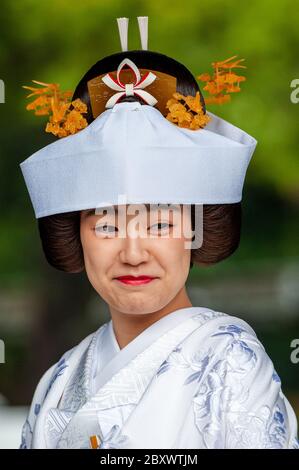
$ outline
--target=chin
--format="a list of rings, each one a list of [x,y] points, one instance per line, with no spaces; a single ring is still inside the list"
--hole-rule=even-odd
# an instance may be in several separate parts
[[[119,308],[120,311],[127,314],[138,315],[143,315],[150,314],[159,310],[160,310],[161,307],[156,305],[149,305],[148,301],[144,305],[140,305],[139,301],[135,303],[133,301],[130,305],[126,304],[127,305],[123,309]]]

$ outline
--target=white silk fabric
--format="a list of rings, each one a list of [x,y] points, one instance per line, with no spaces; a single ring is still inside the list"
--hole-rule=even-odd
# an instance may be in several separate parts
[[[203,129],[193,130],[179,127],[165,118],[157,108],[137,102],[120,102],[102,113],[84,129],[51,143],[34,153],[20,164],[21,169],[35,213],[36,218],[65,212],[123,204],[162,204],[166,203],[183,204],[209,204],[232,203],[241,201],[243,186],[247,169],[258,141],[244,131],[212,113],[207,112],[212,119]]]
[[[35,391],[29,413],[23,427],[21,448],[90,448],[90,436],[98,436],[99,448],[148,449],[168,448],[173,449],[260,448],[299,448],[297,436],[297,420],[294,410],[282,391],[280,379],[271,360],[250,325],[240,318],[203,307],[189,307],[174,311],[152,324],[122,349],[118,345],[111,320],[103,325],[70,350],[42,376]]]

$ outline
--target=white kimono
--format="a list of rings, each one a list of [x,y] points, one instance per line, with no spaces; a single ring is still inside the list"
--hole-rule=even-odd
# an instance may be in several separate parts
[[[21,448],[90,448],[95,435],[98,448],[142,449],[267,448],[299,448],[296,416],[289,402],[281,390],[281,383],[271,360],[251,327],[242,319],[202,307],[191,307],[177,310],[162,318],[147,328],[124,348],[119,348],[110,320],[69,351],[43,375],[36,389],[27,419],[23,427]]]

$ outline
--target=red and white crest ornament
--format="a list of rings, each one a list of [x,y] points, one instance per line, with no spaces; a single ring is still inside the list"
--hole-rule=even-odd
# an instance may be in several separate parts
[[[105,108],[111,108],[124,96],[131,96],[136,95],[140,97],[149,105],[154,106],[158,101],[149,93],[142,89],[149,85],[157,78],[156,75],[151,72],[147,72],[141,79],[141,76],[138,67],[134,64],[135,63],[126,57],[119,65],[117,71],[117,77],[116,79],[109,73],[102,77],[102,81],[110,88],[119,91],[110,97],[105,106]],[[122,70],[126,64],[132,71],[134,73],[135,79],[134,83],[123,83],[120,78],[120,74]]]

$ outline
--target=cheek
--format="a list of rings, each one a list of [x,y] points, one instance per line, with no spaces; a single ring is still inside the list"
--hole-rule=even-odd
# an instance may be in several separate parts
[[[176,265],[181,267],[183,269],[186,265],[189,268],[191,253],[191,252],[186,243],[186,240],[182,239],[177,239],[175,245],[173,248],[173,251]]]
[[[181,273],[185,275],[185,270],[189,270],[191,253],[190,249],[185,247],[185,239],[174,238],[173,239],[163,240],[162,239],[157,241],[156,252],[158,258],[168,272],[173,272],[177,274]]]
[[[93,245],[88,245],[84,250],[84,257],[85,261],[86,269],[90,271],[95,271],[95,269],[98,273],[99,268],[104,265],[103,264],[104,260],[100,250],[98,249]]]
[[[94,271],[104,270],[106,265],[109,258],[109,248],[103,239],[101,240],[95,236],[94,230],[90,227],[81,228],[81,241],[86,269],[89,274],[92,275]]]

